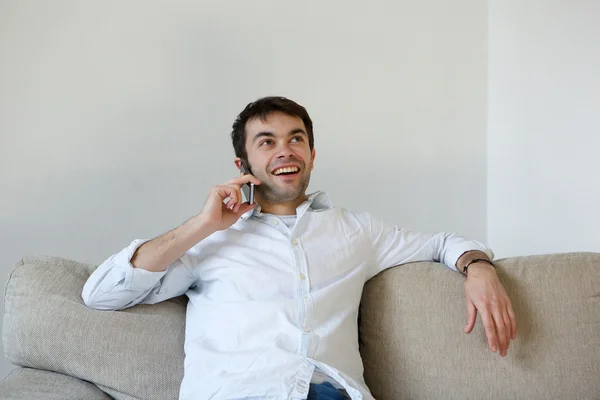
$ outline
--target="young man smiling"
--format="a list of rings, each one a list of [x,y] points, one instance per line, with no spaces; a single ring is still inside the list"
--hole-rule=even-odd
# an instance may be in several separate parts
[[[363,287],[366,281],[389,267],[417,261],[438,261],[466,275],[467,333],[472,331],[479,311],[491,350],[505,356],[511,339],[516,338],[516,325],[511,303],[492,266],[493,252],[480,243],[447,233],[427,234],[412,232],[382,222],[365,213],[355,213],[333,205],[326,192],[306,193],[315,159],[312,121],[303,106],[283,97],[266,97],[249,104],[235,120],[231,136],[236,156],[235,165],[251,172],[211,188],[201,212],[170,232],[152,240],[136,240],[101,264],[84,285],[82,296],[87,306],[98,309],[119,310],[141,303],[154,304],[185,293],[188,297],[185,345],[185,369],[179,399],[373,399],[363,379],[363,367],[358,346],[357,314]],[[241,186],[248,183],[256,184],[255,205],[242,201]]]

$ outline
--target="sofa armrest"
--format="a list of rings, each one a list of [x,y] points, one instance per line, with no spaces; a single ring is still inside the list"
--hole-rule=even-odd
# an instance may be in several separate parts
[[[184,372],[184,354],[185,318],[187,297],[181,296],[156,304],[142,304],[120,311],[109,311],[97,310],[86,307],[82,298],[82,288],[96,266],[56,257],[26,257],[13,268],[5,288],[5,309],[3,325],[3,342],[6,359],[14,365],[58,373],[92,383],[112,397],[120,400],[143,399],[177,399]],[[130,371],[143,371],[133,377]]]

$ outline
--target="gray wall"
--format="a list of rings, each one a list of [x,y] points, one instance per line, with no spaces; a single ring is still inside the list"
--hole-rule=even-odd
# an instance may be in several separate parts
[[[209,187],[237,175],[228,134],[235,115],[249,102],[263,95],[282,94],[306,106],[314,119],[317,154],[310,190],[327,189],[335,203],[420,231],[451,231],[486,241],[486,92],[487,12],[485,3],[477,0],[372,2],[318,1],[295,3],[276,1],[198,2],[112,1],[92,2],[57,0],[51,1],[0,1],[0,264],[0,281],[5,282],[13,265],[24,255],[53,255],[97,264],[136,238],[155,237],[199,212]],[[4,376],[12,367],[7,361],[0,363],[0,375]]]
[[[600,156],[600,113],[600,4],[598,0],[553,1],[541,0],[506,0],[489,3],[489,44],[488,213],[488,239],[498,256],[508,256],[578,251],[600,251]]]

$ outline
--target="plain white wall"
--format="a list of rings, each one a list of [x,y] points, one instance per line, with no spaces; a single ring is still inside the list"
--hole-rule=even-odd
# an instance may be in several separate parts
[[[543,0],[531,1],[505,0],[490,2],[489,9],[488,198],[488,241],[499,257],[577,251],[600,251],[600,95],[600,4],[597,0],[553,1]]]
[[[88,2],[57,0],[0,2],[0,176],[2,187],[0,214],[0,273],[5,282],[13,265],[24,255],[52,255],[98,264],[136,238],[153,237],[171,229],[200,211],[210,186],[237,176],[229,134],[234,117],[248,102],[265,95],[286,95],[306,106],[314,120],[317,157],[310,190],[326,189],[336,203],[351,209],[371,211],[374,216],[420,231],[453,231],[485,242],[486,33],[486,5],[478,0],[445,1],[353,2],[342,1],[290,3],[278,1],[196,2],[122,1]],[[2,377],[13,367],[5,361],[0,366]]]

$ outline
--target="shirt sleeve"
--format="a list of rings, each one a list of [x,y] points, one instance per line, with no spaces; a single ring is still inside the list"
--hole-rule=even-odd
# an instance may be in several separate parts
[[[367,279],[371,278],[386,269],[398,265],[420,261],[431,261],[443,263],[453,270],[457,270],[456,263],[460,256],[466,252],[474,250],[483,251],[492,261],[494,256],[492,251],[480,242],[464,238],[452,233],[419,233],[400,228],[376,219],[367,213],[361,213],[356,216],[364,226],[368,240],[372,246],[372,259],[369,273]]]
[[[91,308],[103,310],[118,310],[128,308],[138,304],[154,304],[184,294],[188,289],[196,284],[196,277],[190,265],[190,255],[186,254],[171,264],[164,272],[153,272],[140,268],[135,268],[131,263],[131,259],[136,250],[149,240],[136,239],[126,248],[110,257],[99,266],[90,276],[83,287],[82,296],[85,305]]]

